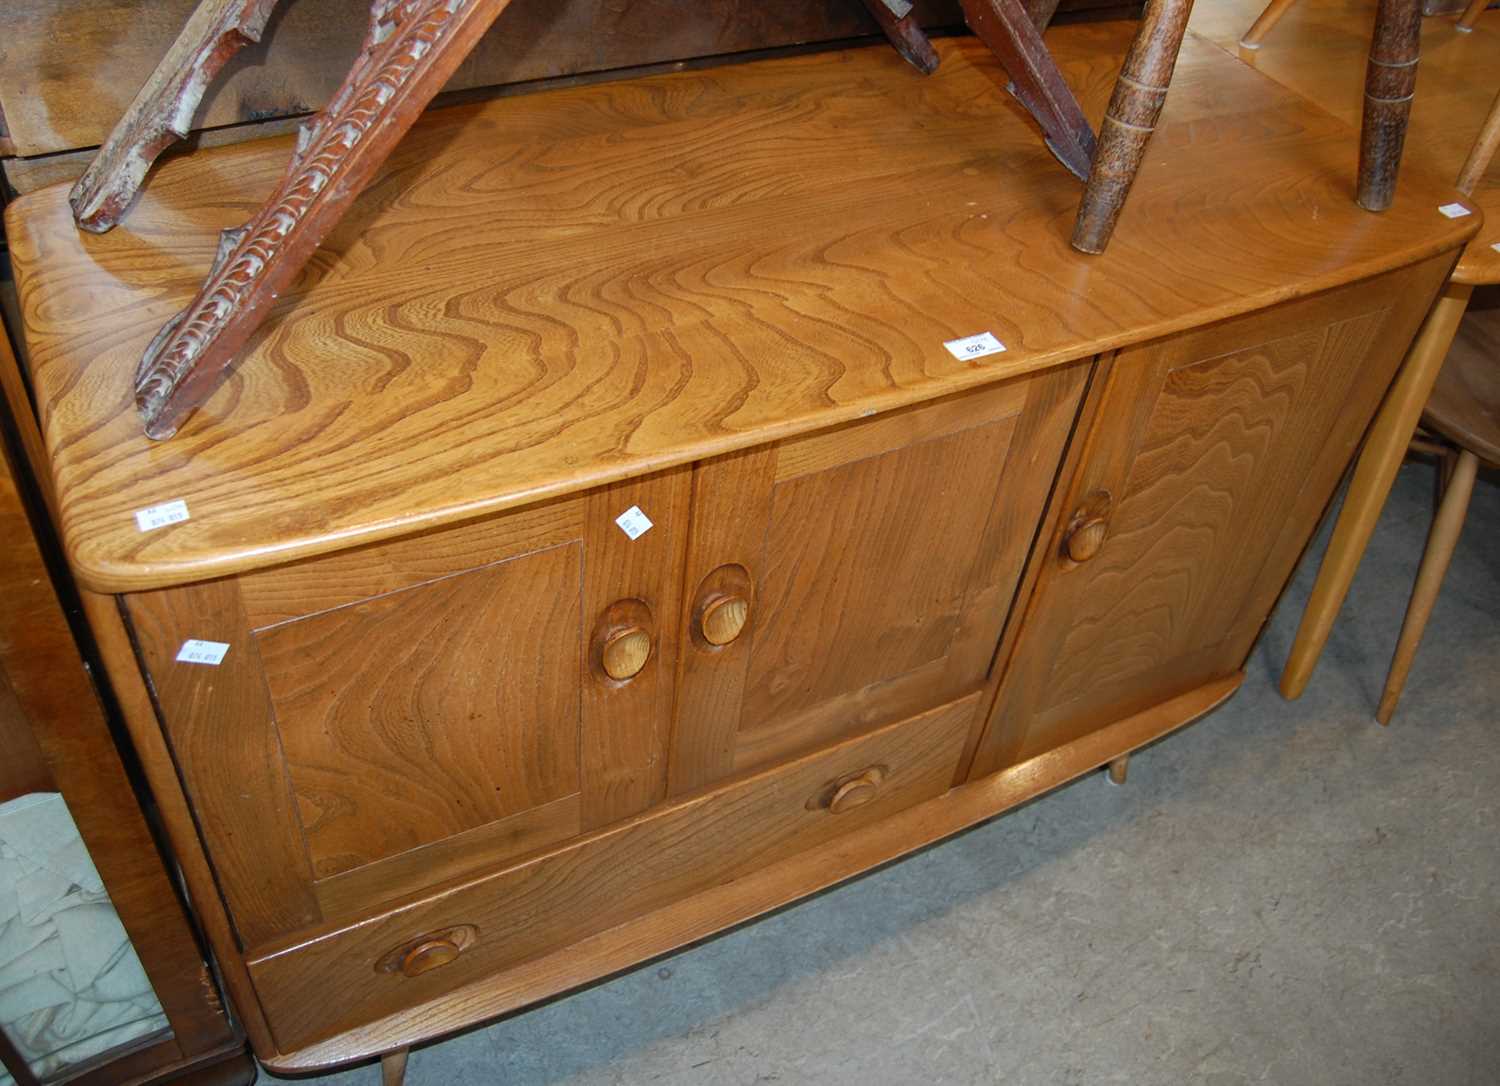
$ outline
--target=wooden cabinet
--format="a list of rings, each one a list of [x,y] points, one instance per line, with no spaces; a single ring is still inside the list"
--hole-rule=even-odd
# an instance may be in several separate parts
[[[435,112],[419,123],[267,323],[235,374],[169,443],[148,442],[130,405],[129,375],[163,321],[196,292],[220,227],[240,221],[255,179],[280,172],[286,146],[224,148],[163,162],[124,229],[80,239],[61,190],[23,196],[7,213],[60,527],[110,674],[229,988],[260,1058],[293,1073],[396,1050],[551,996],[745,920],[992,816],[1180,726],[1235,689],[1248,651],[1431,298],[1475,224],[1436,213],[1453,194],[1415,177],[1381,217],[1349,200],[1350,132],[1214,48],[1185,45],[1168,111],[1109,254],[1087,260],[1066,246],[1075,196],[997,90],[1003,74],[973,42],[944,38],[940,71],[920,80],[882,48],[591,85]],[[1048,34],[1098,114],[1132,27],[1101,24]],[[980,359],[953,347],[986,330],[998,347]]]
[[[983,685],[1090,366],[1080,362],[952,398],[437,532],[212,582],[123,596],[128,621],[240,937],[253,948],[300,930],[364,916],[380,905],[556,845],[650,809],[665,799],[856,736],[977,693]],[[952,782],[977,701],[968,697],[965,724],[938,775]]]
[[[982,688],[1087,376],[1088,364],[1078,364],[704,463],[697,469],[686,581],[692,588],[681,639],[681,684],[670,768],[670,788],[674,795],[930,708]],[[742,630],[720,643],[708,625],[716,611],[738,599],[748,606]]]
[[[331,917],[349,916],[469,870],[508,860],[645,810],[666,793],[666,750],[673,700],[682,552],[688,526],[690,470],[679,469],[452,529],[200,585],[129,595],[124,601],[170,742],[211,848],[236,927],[247,947]],[[216,665],[188,658],[190,641],[229,647]],[[616,520],[634,509],[652,525],[634,540]]]
[[[1058,524],[1042,559],[1042,572],[972,772],[979,777],[1058,748],[1101,727],[1232,675],[1240,668],[1345,468],[1430,296],[1431,269],[1392,275],[1121,352],[1113,362]]]

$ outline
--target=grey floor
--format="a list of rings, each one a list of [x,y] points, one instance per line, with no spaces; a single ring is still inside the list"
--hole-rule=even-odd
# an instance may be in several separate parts
[[[1281,700],[1274,685],[1316,566],[1310,556],[1253,656],[1243,691],[1209,718],[1137,755],[1122,789],[1096,774],[910,859],[718,939],[540,1008],[412,1053],[411,1086],[818,1083],[822,1086],[934,1083],[1143,1084],[1500,1084],[1500,486],[1481,480],[1458,553],[1394,726],[1383,730],[1371,718],[1430,517],[1431,469],[1407,465],[1309,692],[1295,704]],[[307,1082],[375,1085],[380,1075],[369,1064]]]

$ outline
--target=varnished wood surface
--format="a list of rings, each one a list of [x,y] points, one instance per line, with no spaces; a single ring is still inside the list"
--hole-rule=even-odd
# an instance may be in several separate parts
[[[973,695],[871,734],[682,801],[467,884],[438,888],[425,897],[339,930],[297,937],[288,946],[252,959],[249,966],[279,1045],[284,1052],[418,1003],[755,870],[868,825],[947,791],[979,700]],[[471,924],[478,933],[474,943],[448,964],[416,976],[374,972],[373,962],[428,931],[456,923]],[[882,778],[868,802],[838,812],[828,806],[841,785],[878,767]],[[330,985],[340,995],[330,1000],[322,990]]]
[[[498,519],[256,574],[127,596],[124,600],[175,756],[243,947],[251,948],[323,921],[350,921],[382,905],[628,818],[660,801],[667,792],[667,763],[691,471],[682,467],[503,516]],[[620,630],[634,630],[650,644],[643,667],[623,681],[608,677],[599,647]],[[177,659],[189,638],[227,644],[222,662],[212,666]],[[634,506],[654,521],[649,531],[632,541],[614,519]]]
[[[1464,317],[1424,409],[1423,422],[1491,464],[1500,465],[1500,308],[1470,309]]]
[[[240,222],[279,173],[287,143],[226,148],[163,164],[126,226],[103,238],[78,236],[59,187],[20,199],[7,213],[27,333],[70,560],[89,586],[116,591],[194,580],[394,536],[824,426],[1182,329],[1392,267],[1460,244],[1475,223],[1435,214],[1453,193],[1410,170],[1391,212],[1373,217],[1352,206],[1352,131],[1213,48],[1190,38],[1125,222],[1103,259],[1074,254],[1065,239],[1077,197],[1003,88],[999,67],[971,40],[943,40],[940,73],[923,80],[885,46],[571,90],[437,112],[420,123],[278,308],[239,372],[166,448],[146,441],[129,406],[130,369],[159,325],[188,300],[211,258],[217,229]],[[1088,111],[1099,115],[1132,23],[1056,28],[1048,41]],[[987,329],[1008,345],[1008,353],[975,364],[952,359],[942,342]],[[175,498],[188,502],[192,520],[142,535],[133,511]]]
[[[1256,50],[1239,49],[1237,42],[1265,6],[1263,0],[1222,0],[1198,5],[1189,29],[1354,126],[1359,124],[1370,30],[1376,5],[1370,0],[1298,0]],[[1403,171],[1417,169],[1454,182],[1500,88],[1500,12],[1482,15],[1473,33],[1458,33],[1450,16],[1423,19],[1419,72],[1406,139]],[[1468,248],[1454,278],[1473,285],[1500,281],[1500,210],[1500,163],[1492,163],[1474,190],[1473,199],[1486,213],[1486,223]]]
[[[764,0],[751,6],[735,0],[699,0],[691,5],[662,0],[623,4],[602,0],[528,0],[488,34],[448,86],[453,90],[530,80],[879,32],[856,0]],[[162,0],[123,4],[116,0],[9,0],[0,7],[0,105],[17,155],[35,156],[101,144],[189,18],[199,0]],[[370,0],[282,0],[260,45],[245,50],[210,89],[193,127],[209,128],[309,112],[324,105],[355,57],[367,22]],[[926,25],[960,26],[957,0],[918,0],[915,15]]]
[[[16,481],[27,468],[6,449],[0,456],[0,684],[0,799],[36,790],[60,791],[174,1032],[135,1064],[145,1074],[243,1042],[239,1031],[230,1023],[190,922],[139,803],[30,524]],[[29,424],[23,400],[7,404],[23,435]],[[11,365],[8,339],[0,326],[0,365]]]
[[[973,771],[982,775],[1036,755],[1140,709],[1239,670],[1340,477],[1450,262],[1440,258],[1426,265],[1119,354],[1068,503],[1085,520],[1102,519],[1105,531],[1097,547],[1076,557],[1066,546],[1073,528],[1065,522],[1050,549]]]
[[[312,1071],[402,1045],[418,1043],[527,1005],[691,943],[892,860],[1034,798],[1197,719],[1233,694],[1245,676],[1240,672],[1118,722],[1045,755],[955,789],[901,813],[678,902],[659,911],[619,925],[504,972],[293,1052],[265,1059],[277,1074]]]

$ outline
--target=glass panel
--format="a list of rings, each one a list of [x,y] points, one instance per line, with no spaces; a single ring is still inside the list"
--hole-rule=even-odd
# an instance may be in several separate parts
[[[168,1030],[167,1020],[60,794],[34,793],[0,805],[0,1026],[39,1080],[65,1078],[69,1069],[102,1053]]]

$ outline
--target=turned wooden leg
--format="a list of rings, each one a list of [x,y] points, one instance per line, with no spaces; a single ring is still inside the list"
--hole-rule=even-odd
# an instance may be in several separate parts
[[[1380,0],[1367,68],[1356,202],[1365,209],[1378,212],[1389,208],[1394,196],[1420,56],[1421,0]]]
[[[910,0],[864,0],[865,6],[899,54],[923,74],[932,74],[939,67],[939,59],[925,33],[916,20]]]
[[[1088,254],[1102,253],[1107,245],[1163,107],[1192,6],[1192,0],[1147,0],[1141,24],[1126,58],[1103,121],[1096,150],[1072,238],[1073,247]]]
[[[188,135],[193,117],[207,89],[227,61],[248,44],[259,41],[277,0],[202,0],[168,52],[136,96],[68,197],[77,225],[94,233],[105,232],[117,224],[132,204],[153,161],[173,143]]]
[[[1239,42],[1240,46],[1247,49],[1258,49],[1262,40],[1275,26],[1297,0],[1271,0]]]
[[[1478,461],[1472,452],[1463,449],[1458,456],[1455,469],[1432,527],[1376,715],[1382,726],[1389,723],[1405,685],[1419,644],[1442,584],[1463,526],[1473,489]]]
[[[1126,784],[1130,754],[1125,754],[1111,761],[1108,766],[1108,779],[1112,784],[1121,785]]]
[[[403,1086],[405,1078],[409,1049],[400,1049],[386,1054],[381,1057],[382,1086]]]
[[[1378,411],[1359,458],[1350,487],[1292,647],[1279,685],[1283,696],[1293,700],[1303,693],[1319,658],[1353,578],[1469,300],[1473,287],[1449,283],[1428,315],[1392,387]]]
[[[1471,0],[1457,22],[1456,27],[1459,31],[1467,33],[1472,31],[1481,13],[1489,4],[1491,0]]]

